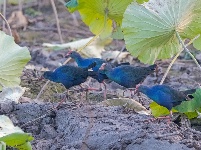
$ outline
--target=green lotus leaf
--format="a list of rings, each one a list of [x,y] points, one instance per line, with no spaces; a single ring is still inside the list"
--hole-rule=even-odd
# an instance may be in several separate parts
[[[1,85],[3,85],[7,87],[11,87],[16,86],[20,84],[20,76],[24,67],[30,59],[31,57],[29,52],[27,48],[25,47],[21,47],[14,42],[14,38],[5,34],[4,32],[0,31],[0,81]],[[0,90],[2,90],[2,87],[0,87]]]
[[[169,114],[169,110],[166,108],[157,104],[156,102],[152,102],[150,105],[151,111],[153,116],[156,117],[165,116]]]
[[[7,144],[6,145],[20,149],[22,149],[31,150],[32,148],[30,142],[31,140],[32,142],[33,138],[30,134],[26,133],[23,132],[19,127],[15,127],[12,122],[7,116],[1,115],[0,118],[0,141],[2,141]]]
[[[136,0],[137,3],[141,4],[145,2],[148,2],[150,0]]]
[[[152,64],[158,59],[165,59],[173,57],[181,48],[178,40],[176,36],[176,31],[184,39],[188,38],[191,39],[195,37],[200,33],[201,27],[201,0],[186,0],[185,2],[182,0],[164,0],[159,2],[158,0],[150,0],[149,2],[144,4],[145,5],[140,5],[134,2],[128,6],[124,14],[124,18],[122,23],[122,27],[124,35],[126,46],[129,51],[133,56],[137,57],[144,63]]]
[[[201,36],[193,42],[193,46],[198,50],[201,50]]]
[[[194,98],[190,100],[186,101],[184,101],[179,105],[175,107],[175,109],[182,113],[189,112],[194,112],[194,111],[199,109],[200,107],[201,109],[201,90],[199,87],[199,90],[198,88],[194,94],[192,94]]]
[[[123,14],[126,9],[126,7],[134,0],[126,0],[122,1],[116,0],[107,0],[109,1],[103,0],[87,0],[89,1],[83,0],[77,0],[78,4],[77,8],[76,6],[75,8],[73,4],[73,8],[79,9],[78,10],[84,23],[89,26],[91,32],[97,35],[98,34],[104,29],[104,30],[101,35],[102,39],[103,38],[109,37],[112,33],[113,29],[113,21],[119,26],[122,22]],[[106,25],[105,23],[105,19],[107,15]]]

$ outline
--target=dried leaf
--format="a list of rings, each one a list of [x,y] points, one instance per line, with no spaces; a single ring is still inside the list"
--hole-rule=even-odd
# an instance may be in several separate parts
[[[112,60],[116,59],[117,55],[118,57],[117,61],[118,63],[122,62],[122,60],[126,58],[130,53],[126,52],[121,52],[121,53],[119,56],[120,51],[107,51],[103,53],[102,58],[106,60]]]
[[[28,24],[27,18],[24,16],[22,11],[15,11],[13,12],[12,13],[10,17],[9,16],[8,23],[10,24],[11,28],[22,28],[23,26],[24,30],[25,30]]]
[[[81,51],[81,53],[82,53],[88,57],[92,57],[101,58],[101,54],[104,50],[105,52],[104,46],[110,43],[111,41],[110,37],[109,39],[100,40],[102,39],[99,38],[96,40],[91,44]],[[93,37],[89,37],[89,38],[79,40],[63,44],[57,44],[43,43],[43,47],[44,46],[51,48],[55,50],[59,50],[67,48],[73,49],[77,49],[82,47],[90,41]]]
[[[0,103],[8,103],[13,101],[17,103],[18,103],[18,102],[20,98],[24,93],[26,89],[26,88],[18,86],[16,87],[7,87],[3,88],[3,90],[0,94]]]
[[[138,102],[132,99],[124,98],[121,99],[117,98],[115,99],[109,99],[104,101],[98,104],[100,104],[106,106],[123,106],[127,108],[131,109],[140,114],[150,115],[150,111],[149,111],[143,106]]]

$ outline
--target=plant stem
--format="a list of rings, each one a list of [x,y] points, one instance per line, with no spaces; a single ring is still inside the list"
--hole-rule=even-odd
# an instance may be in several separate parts
[[[9,34],[11,37],[12,35],[12,34],[10,26],[4,16],[0,13],[0,17],[4,20],[8,28]]]
[[[119,52],[115,59],[112,61],[113,63],[117,62],[117,60],[118,58],[125,48],[125,45],[124,45]]]
[[[54,0],[50,0],[53,10],[55,15],[56,21],[58,32],[60,38],[60,42],[63,43],[63,40],[60,27],[58,16],[57,11]]]
[[[22,11],[22,7],[23,3],[22,5],[22,0],[18,0],[19,10],[20,11]]]
[[[196,64],[201,71],[201,67],[196,59],[191,53],[188,49],[184,44],[184,43],[181,38],[177,31],[176,30],[176,35],[179,40],[179,41],[182,45],[182,46],[187,53],[189,54]]]
[[[46,88],[50,81],[49,79],[43,86],[36,98],[38,100],[42,94],[43,92]]]
[[[4,0],[3,5],[3,16],[6,16],[6,4],[7,6],[6,0]],[[3,31],[5,31],[5,20],[3,23]]]
[[[184,49],[182,48],[176,55],[171,62],[168,67],[163,77],[162,78],[161,83],[160,81],[160,85],[162,85],[167,76],[167,75],[169,72],[172,66],[178,57]],[[190,41],[190,42],[185,45],[185,47],[189,46],[191,44],[197,39],[201,36],[199,35],[197,36]]]
[[[167,75],[169,72],[172,66],[176,60],[183,50],[183,49],[179,51],[173,59],[169,65],[160,83],[160,85],[162,85],[167,76]]]

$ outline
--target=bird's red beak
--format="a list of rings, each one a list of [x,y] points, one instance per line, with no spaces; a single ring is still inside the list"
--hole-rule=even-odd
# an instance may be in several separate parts
[[[66,58],[69,57],[70,53],[71,55],[72,50],[70,50],[65,56]]]
[[[106,63],[103,63],[99,69],[100,70],[104,70]]]

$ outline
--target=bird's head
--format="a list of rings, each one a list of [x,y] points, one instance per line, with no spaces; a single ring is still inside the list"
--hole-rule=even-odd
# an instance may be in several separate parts
[[[51,71],[46,71],[45,73],[44,71],[43,78],[53,81],[54,79],[54,73]]]
[[[75,58],[80,57],[80,54],[75,51],[72,51],[72,50],[68,52],[65,57],[70,57],[74,59]]]

